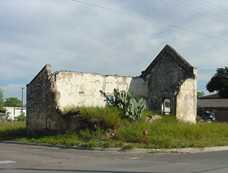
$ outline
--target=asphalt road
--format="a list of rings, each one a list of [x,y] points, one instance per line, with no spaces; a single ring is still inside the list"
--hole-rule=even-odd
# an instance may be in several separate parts
[[[136,153],[120,152],[88,151],[84,150],[62,149],[51,147],[46,147],[26,145],[14,144],[0,143],[0,173],[69,173],[73,172],[80,173],[191,173],[228,173],[228,151],[189,154],[185,153],[173,153],[169,154],[153,153]]]

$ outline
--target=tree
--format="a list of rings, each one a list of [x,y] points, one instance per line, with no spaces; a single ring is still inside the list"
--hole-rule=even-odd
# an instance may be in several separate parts
[[[211,79],[207,85],[207,89],[210,93],[211,92],[217,91],[220,96],[223,97],[228,98],[228,67],[223,67],[225,68],[218,68],[216,73]]]
[[[3,92],[0,88],[0,112],[4,112],[4,107],[3,109],[4,103]]]
[[[201,97],[205,95],[204,91],[197,91],[197,97]]]
[[[9,97],[8,99],[7,97],[4,103],[4,106],[13,107],[21,107],[22,105],[21,99],[20,101],[17,97]]]
[[[1,88],[0,91],[0,103],[3,103],[3,92]]]

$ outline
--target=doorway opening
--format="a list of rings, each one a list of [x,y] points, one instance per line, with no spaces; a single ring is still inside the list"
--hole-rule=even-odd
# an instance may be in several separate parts
[[[165,115],[170,115],[171,113],[171,99],[169,98],[164,98],[161,106],[161,113]]]

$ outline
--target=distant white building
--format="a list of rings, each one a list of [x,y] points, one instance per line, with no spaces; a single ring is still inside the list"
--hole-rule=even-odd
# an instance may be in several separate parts
[[[17,107],[4,107],[6,111],[5,114],[6,117],[9,117],[7,119],[11,120],[15,120],[16,118],[17,117],[21,115],[22,113],[23,112],[26,117],[26,108],[24,107],[25,108]]]

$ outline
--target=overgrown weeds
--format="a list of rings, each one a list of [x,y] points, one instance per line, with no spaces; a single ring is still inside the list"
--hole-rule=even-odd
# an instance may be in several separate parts
[[[173,148],[196,147],[221,146],[228,145],[228,124],[216,122],[214,123],[206,123],[190,124],[177,121],[174,116],[163,116],[160,120],[156,120],[151,123],[142,120],[133,122],[125,119],[121,119],[121,113],[118,112],[114,113],[110,113],[106,110],[96,109],[88,109],[84,108],[82,112],[82,116],[89,121],[95,117],[102,120],[106,124],[110,124],[104,126],[102,125],[95,128],[88,128],[75,131],[67,132],[63,134],[53,135],[25,136],[25,122],[5,122],[0,123],[0,140],[7,140],[11,139],[21,140],[27,142],[42,143],[54,145],[60,144],[66,146],[76,146],[85,148],[102,147],[119,147],[128,148],[128,146],[133,147],[156,148]],[[108,112],[107,116],[103,113]],[[115,127],[114,129],[110,129],[110,127]]]
[[[123,117],[123,113],[119,110],[118,109],[113,107],[97,108],[89,107],[91,108],[80,108],[80,117],[85,121],[89,123],[94,124],[97,128],[108,129],[118,129],[121,123],[121,117]]]
[[[1,142],[3,140],[7,140],[19,138],[26,136],[26,133],[25,122],[11,121],[13,122],[0,122],[0,138]]]
[[[72,107],[74,108],[66,108],[63,113],[65,117],[66,116],[70,116],[72,115],[76,116],[80,126],[79,129],[89,129],[94,130],[98,128],[105,129],[118,129],[121,123],[121,118],[123,117],[123,113],[118,109],[114,107],[106,107],[102,108],[98,107],[84,107],[76,108]]]

